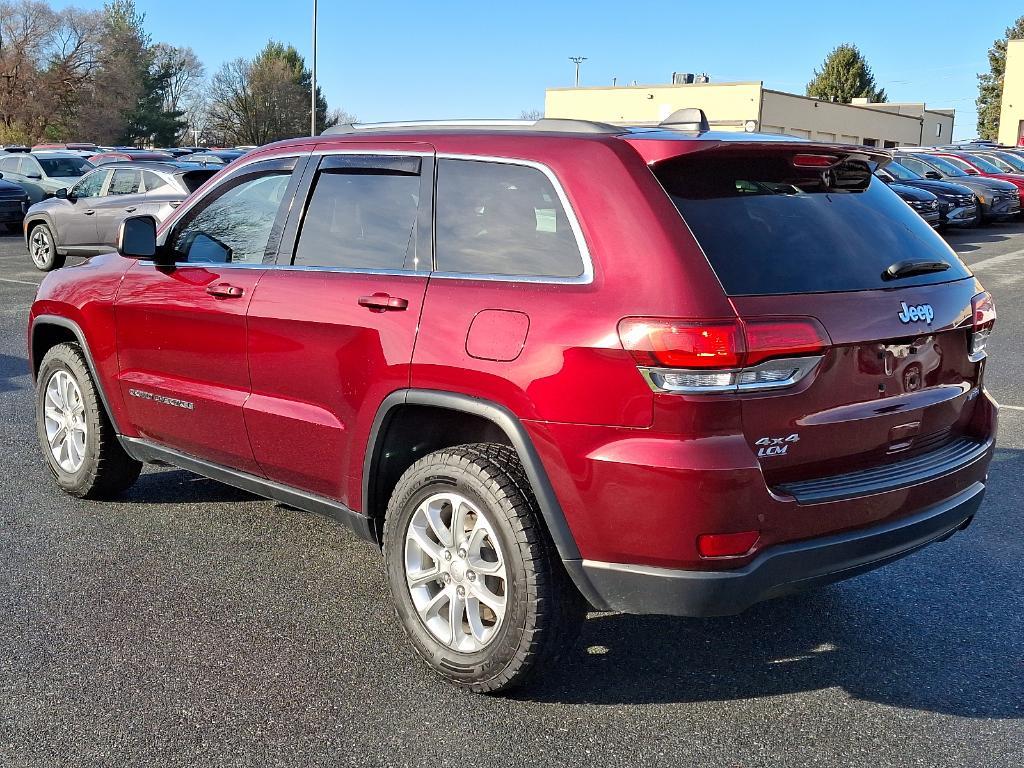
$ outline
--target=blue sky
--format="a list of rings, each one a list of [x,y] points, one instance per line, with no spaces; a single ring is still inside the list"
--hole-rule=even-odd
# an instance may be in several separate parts
[[[924,101],[935,108],[956,108],[956,138],[975,136],[976,73],[987,70],[987,49],[1017,15],[1009,2],[975,6],[961,2],[878,2],[863,0],[855,5],[815,2],[646,2],[564,1],[465,2],[461,0],[362,2],[320,0],[319,82],[332,107],[341,106],[364,121],[458,117],[518,117],[523,109],[543,109],[545,87],[572,85],[571,55],[587,56],[580,73],[583,86],[638,81],[643,84],[668,82],[672,71],[708,72],[714,80],[764,80],[766,87],[800,93],[830,48],[847,40],[860,46],[892,101]],[[136,0],[154,40],[193,47],[211,72],[228,59],[255,54],[270,37],[294,45],[309,59],[312,0]],[[54,1],[55,6],[102,7],[102,0]]]

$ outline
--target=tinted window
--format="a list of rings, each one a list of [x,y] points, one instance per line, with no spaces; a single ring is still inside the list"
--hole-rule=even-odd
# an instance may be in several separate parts
[[[274,223],[290,179],[290,171],[281,171],[247,178],[236,184],[226,183],[226,190],[219,194],[215,191],[209,200],[205,198],[200,204],[201,208],[190,212],[181,229],[175,231],[170,241],[179,261],[226,263],[260,263],[264,260]]]
[[[1000,160],[1006,165],[1010,167],[1014,173],[1018,173],[1024,170],[1024,158],[1008,153],[1000,153],[996,155],[986,155],[995,162],[996,159]]]
[[[118,169],[113,172],[113,176],[108,189],[108,195],[115,195],[134,194],[139,191],[141,182],[141,175],[138,170],[124,169]]]
[[[898,162],[893,161],[884,166],[884,170],[893,177],[901,181],[909,181],[920,180],[921,176],[905,167]]]
[[[895,284],[882,279],[882,272],[893,263],[907,259],[945,261],[950,269],[900,280],[899,287],[944,282],[969,276],[966,269],[938,234],[880,180],[873,177],[865,163],[847,162],[823,174],[819,169],[796,169],[788,154],[753,157],[725,157],[712,152],[663,164],[655,171],[703,249],[728,295],[755,295],[865,290],[891,287]]]
[[[38,161],[47,177],[78,177],[95,167],[82,158],[78,157],[60,157],[58,158],[38,158]]]
[[[187,192],[191,193],[196,190],[216,173],[215,169],[201,170],[191,171],[181,174],[177,177],[184,186]]]
[[[76,198],[84,198],[99,196],[108,172],[104,170],[96,170],[88,174],[79,181],[73,188],[73,193]]]
[[[965,177],[969,175],[959,167],[951,163],[945,158],[930,155],[923,158],[917,157],[926,170],[937,170],[944,175],[956,177]]]
[[[0,172],[9,172],[13,173],[17,171],[19,164],[19,158],[11,157],[5,157],[0,160]]]
[[[999,159],[988,159],[972,154],[965,156],[984,173],[992,173],[1013,172],[1013,168],[1004,163],[1002,168],[997,164]]]
[[[416,269],[417,219],[420,188],[419,158],[407,158],[415,164],[415,173],[383,167],[342,167],[323,170],[319,173],[304,217],[294,260],[295,265],[391,270]]]
[[[144,191],[148,192],[161,189],[164,187],[170,187],[169,183],[156,173],[147,170],[142,172],[144,186]],[[170,191],[169,189],[164,191]]]
[[[519,165],[481,161],[441,159],[438,166],[436,213],[436,258],[438,271],[475,274],[574,277],[583,274],[584,264],[575,237],[556,191],[547,176],[536,168]]]
[[[945,157],[941,159],[960,170],[972,175],[978,172],[969,164],[960,158],[950,157]]]

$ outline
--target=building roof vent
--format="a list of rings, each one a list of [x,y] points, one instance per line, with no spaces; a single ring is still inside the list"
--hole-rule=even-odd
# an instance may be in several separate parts
[[[700,108],[684,108],[675,111],[671,114],[659,124],[662,127],[683,131],[702,132],[710,130],[709,124],[705,114]]]

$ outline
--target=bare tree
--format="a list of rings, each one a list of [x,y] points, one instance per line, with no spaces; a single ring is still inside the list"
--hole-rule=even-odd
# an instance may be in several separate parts
[[[188,47],[178,47],[163,43],[158,43],[153,48],[154,65],[168,73],[168,78],[164,106],[165,110],[172,112],[187,111],[189,100],[202,85],[206,69],[192,48]]]
[[[543,118],[544,114],[543,110],[532,109],[530,110],[523,110],[520,115],[520,119],[525,120],[531,120],[535,121]]]

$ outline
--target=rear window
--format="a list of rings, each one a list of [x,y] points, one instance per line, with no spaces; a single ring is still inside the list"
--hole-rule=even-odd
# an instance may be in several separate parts
[[[705,153],[656,166],[655,172],[706,254],[728,295],[757,295],[852,291],[940,283],[969,276],[968,271],[940,237],[882,181],[873,177],[866,164],[850,160],[829,171],[794,168],[790,155],[748,156]],[[950,263],[950,269],[891,281],[883,280],[882,273],[896,261],[920,259]]]
[[[214,170],[197,170],[195,171],[189,171],[184,173],[179,176],[186,190],[190,193],[194,192],[217,172]]]

